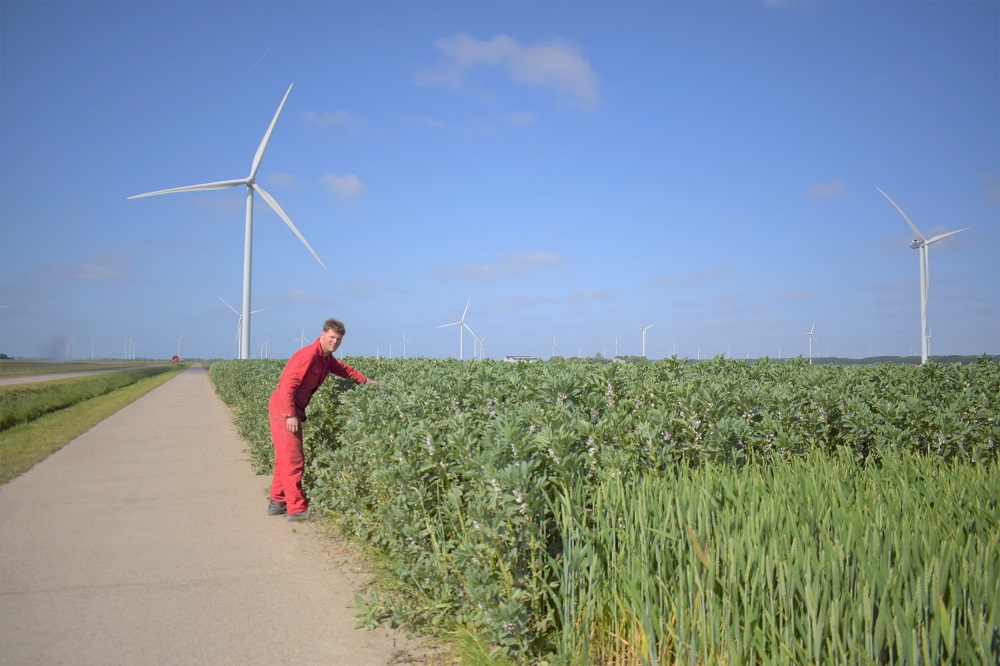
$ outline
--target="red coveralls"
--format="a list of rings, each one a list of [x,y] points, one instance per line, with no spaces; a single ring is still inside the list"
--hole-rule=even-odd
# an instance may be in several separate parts
[[[323,383],[330,373],[362,383],[368,379],[362,373],[336,359],[332,353],[324,359],[318,338],[313,343],[300,349],[290,357],[269,400],[268,409],[270,430],[275,453],[275,460],[269,497],[275,502],[286,505],[288,515],[307,511],[307,502],[304,496],[301,483],[304,466],[301,424],[297,433],[288,432],[285,417],[293,415],[298,417],[300,424],[305,421],[305,410],[315,392]]]

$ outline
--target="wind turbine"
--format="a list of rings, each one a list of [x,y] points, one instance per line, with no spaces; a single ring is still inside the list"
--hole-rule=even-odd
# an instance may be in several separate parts
[[[899,206],[884,192],[880,189],[876,188],[897,210],[904,218],[917,237],[910,244],[910,248],[918,250],[920,267],[920,297],[921,319],[920,327],[921,345],[921,364],[927,363],[929,353],[929,338],[926,313],[929,288],[929,246],[933,243],[971,228],[967,227],[955,231],[947,232],[934,236],[929,239],[925,238]]]
[[[467,302],[466,307],[459,321],[437,326],[437,328],[440,328],[459,325],[460,337],[460,360],[463,360],[463,349],[464,329],[468,328],[465,323],[465,317],[471,301],[471,297]]]
[[[295,339],[295,341],[299,341],[300,343],[300,350],[304,345],[304,343],[309,340],[304,335],[304,328],[303,328],[300,333],[300,337]]]
[[[478,350],[478,346],[480,342],[480,340],[472,330],[472,329],[463,323],[463,325],[470,333],[474,339],[474,347],[473,360],[477,359]]]
[[[250,327],[251,301],[251,269],[253,213],[253,195],[256,191],[288,226],[325,270],[325,266],[302,235],[275,200],[256,183],[256,175],[274,127],[292,87],[290,84],[253,158],[249,175],[241,179],[222,181],[162,190],[126,197],[132,199],[171,193],[225,189],[242,185],[247,187],[246,200],[242,310],[246,324],[240,331],[239,359],[248,359],[250,355]]]
[[[180,357],[181,341],[181,339],[187,334],[183,334],[180,336],[170,336],[175,338],[177,341],[177,356]]]
[[[405,335],[405,330],[403,333],[403,341],[402,339],[403,347],[403,358],[406,359],[406,344],[412,342],[408,340]]]
[[[650,325],[642,327],[640,323],[640,328],[642,335],[642,357],[645,358],[646,354],[646,331],[655,325]]]
[[[482,362],[485,351],[485,341],[488,336],[484,336],[483,338],[479,339],[479,360]]]
[[[239,312],[231,305],[220,296],[219,298],[232,312],[238,316],[237,336],[236,334],[238,349],[238,354],[240,352],[242,339],[241,335],[243,328],[243,315]],[[251,311],[251,315],[269,309],[267,308],[262,308],[260,309]]]
[[[99,340],[97,340],[91,335],[92,356],[92,362],[94,359],[94,344]]]
[[[809,332],[805,332],[807,333],[803,334],[809,337],[809,363],[812,364],[812,346],[813,340],[815,336],[814,335],[815,322],[814,322]]]
[[[554,334],[552,344],[553,347],[552,354],[553,358],[556,355],[555,350],[560,347],[559,346],[556,342],[556,337]]]

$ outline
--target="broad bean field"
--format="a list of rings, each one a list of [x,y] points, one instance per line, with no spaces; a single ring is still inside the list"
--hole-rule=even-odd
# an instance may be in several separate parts
[[[592,362],[509,363],[355,358],[345,361],[384,383],[382,390],[332,378],[316,393],[305,424],[306,490],[311,502],[336,514],[347,531],[385,554],[399,587],[363,599],[361,614],[369,622],[466,629],[515,663],[619,665],[704,664],[1000,664],[1000,365],[986,360],[967,365],[811,366],[801,361],[668,360],[624,365]],[[258,473],[269,473],[271,452],[265,407],[284,361],[217,361],[210,372],[219,394],[230,406]]]

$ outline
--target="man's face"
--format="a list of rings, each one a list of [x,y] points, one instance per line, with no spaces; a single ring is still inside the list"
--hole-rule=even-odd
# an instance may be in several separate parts
[[[321,347],[325,355],[331,354],[337,350],[342,342],[342,338],[339,333],[332,329],[321,332],[320,341]]]

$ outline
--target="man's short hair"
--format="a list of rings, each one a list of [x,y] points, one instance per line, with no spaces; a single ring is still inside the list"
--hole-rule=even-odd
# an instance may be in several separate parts
[[[331,318],[325,321],[323,328],[323,332],[330,330],[332,330],[342,337],[345,335],[346,331],[344,324],[339,320]]]

